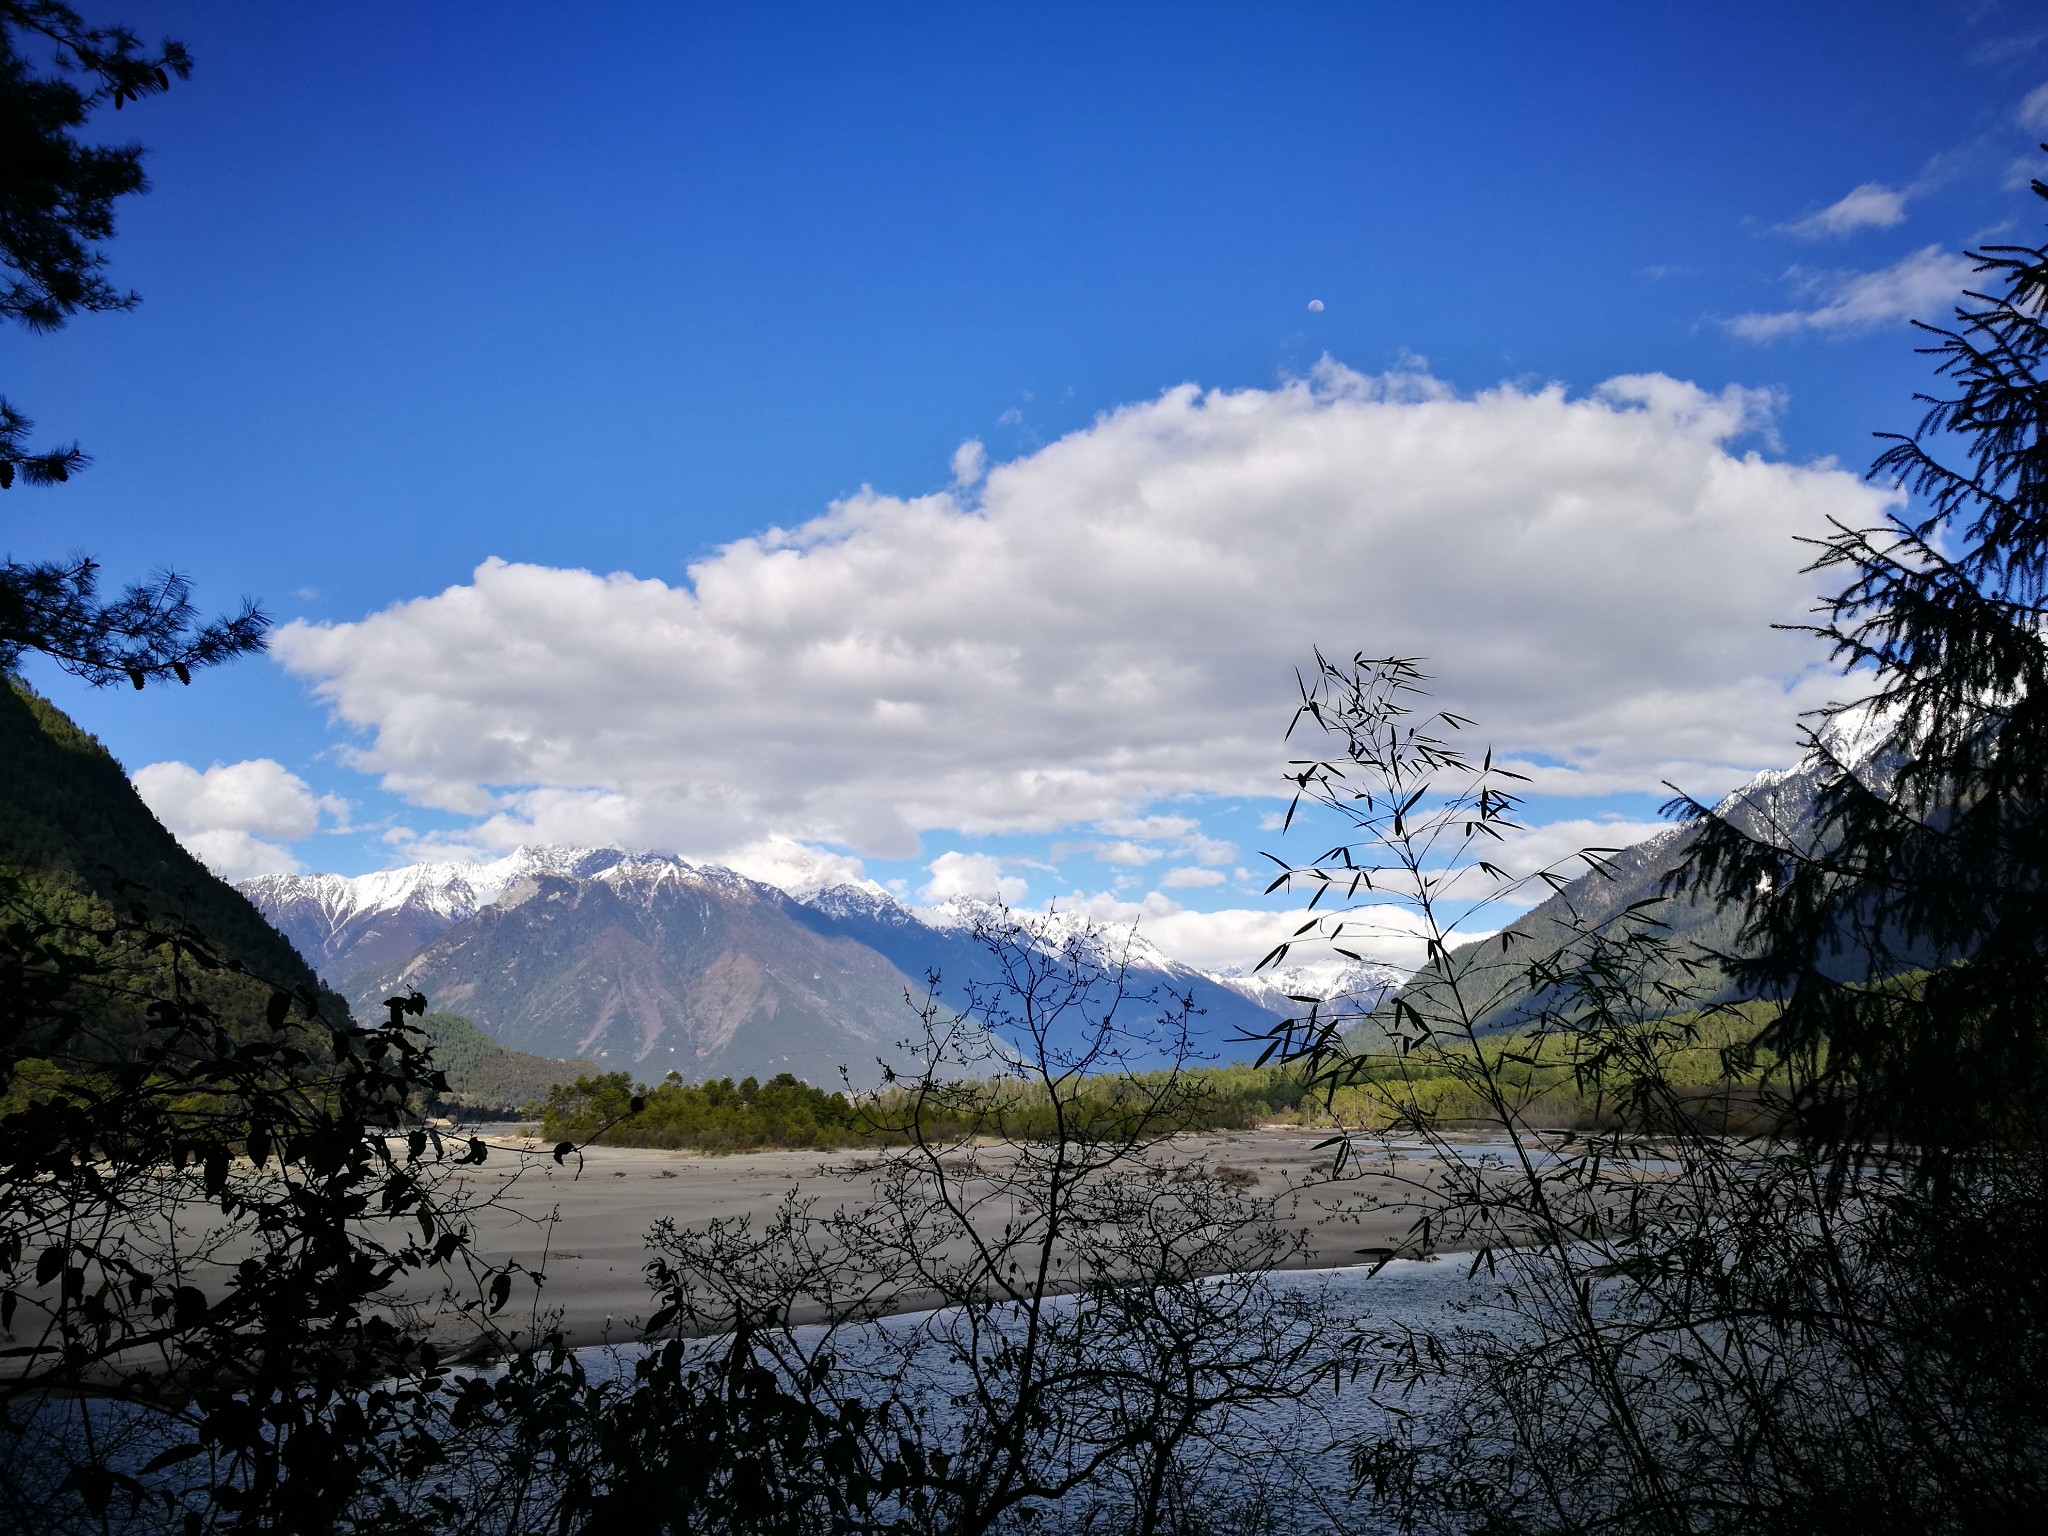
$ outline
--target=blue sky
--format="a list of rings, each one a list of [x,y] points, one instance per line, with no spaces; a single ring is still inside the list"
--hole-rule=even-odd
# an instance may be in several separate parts
[[[1792,716],[1830,691],[1809,653],[1764,628],[1804,600],[1793,535],[1874,505],[1853,478],[1926,380],[1905,317],[1940,313],[1965,243],[2039,233],[2017,166],[2048,129],[2048,28],[2031,5],[1917,5],[401,6],[148,5],[119,14],[192,47],[193,80],[108,124],[149,144],[153,191],[124,210],[111,268],[145,303],[47,336],[4,335],[8,395],[96,461],[72,487],[7,495],[15,556],[93,549],[116,575],[173,562],[217,604],[256,594],[285,625],[275,656],[142,697],[31,675],[136,771],[165,819],[224,868],[370,869],[439,851],[600,834],[771,871],[819,857],[919,895],[982,885],[1154,914],[1168,947],[1216,964],[1261,932],[1247,887],[1283,750],[1292,661],[1307,649],[1415,649],[1441,661],[1445,701],[1543,772],[1537,817],[1562,824],[1644,826],[1667,776],[1710,793],[1790,754]]]

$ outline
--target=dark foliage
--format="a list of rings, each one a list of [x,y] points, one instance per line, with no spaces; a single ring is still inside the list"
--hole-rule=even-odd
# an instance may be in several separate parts
[[[2048,249],[2000,246],[1975,254],[1984,287],[1948,328],[1926,327],[1948,393],[1921,397],[1929,408],[1913,436],[1892,435],[1871,473],[1898,481],[1918,499],[1877,528],[1836,527],[1814,565],[1848,578],[1812,628],[1873,691],[1857,708],[1884,746],[1857,767],[1839,762],[1818,732],[1809,745],[1832,766],[1813,825],[1798,840],[1765,835],[1746,819],[1683,800],[1674,806],[1699,826],[1698,849],[1683,881],[1738,908],[1745,920],[1727,963],[1749,992],[1784,1004],[1762,1043],[1815,1064],[1801,1124],[1817,1142],[1843,1149],[1893,1140],[1940,1164],[2039,1137],[2048,1074],[2048,604]],[[1867,985],[1916,964],[1930,968],[1925,986],[1908,990]]]
[[[95,738],[18,680],[0,692],[0,864],[72,891],[111,901],[131,886],[147,887],[154,909],[182,920],[238,961],[290,987],[317,986],[312,970],[241,894],[217,878],[186,851],[137,797],[120,765]]]
[[[99,106],[109,103],[116,108],[168,89],[172,77],[188,78],[191,64],[183,45],[168,41],[152,52],[127,27],[89,27],[72,8],[45,0],[8,0],[0,6],[0,162],[8,167],[0,186],[0,253],[12,276],[0,296],[0,313],[35,330],[55,329],[76,312],[127,309],[137,296],[115,290],[101,274],[105,259],[96,246],[113,235],[115,200],[146,189],[141,147],[88,145],[75,137]]]
[[[1819,798],[1789,820],[1755,797],[1672,804],[1693,834],[1676,889],[1725,909],[1733,931],[1712,953],[1664,932],[1655,900],[1562,904],[1557,922],[1454,951],[1448,939],[1508,878],[1486,862],[1513,809],[1448,738],[1462,721],[1412,717],[1415,674],[1404,662],[1321,668],[1304,709],[1340,740],[1330,762],[1299,765],[1297,783],[1359,835],[1288,877],[1344,897],[1400,896],[1429,944],[1428,962],[1388,1010],[1379,1062],[1362,1057],[1313,1015],[1282,1035],[1328,1082],[1378,1094],[1394,1124],[1434,1142],[1440,1171],[1413,1181],[1416,1244],[1458,1239],[1479,1248],[1471,1304],[1445,1327],[1378,1330],[1354,1359],[1381,1387],[1389,1426],[1356,1444],[1356,1468],[1405,1529],[1451,1532],[1965,1532],[2033,1529],[2048,1498],[2048,1143],[2042,1116],[2048,1029],[2048,694],[2042,626],[2048,577],[2048,248],[1995,248],[1977,258],[1989,281],[1931,347],[1955,392],[1932,400],[1918,434],[1891,438],[1873,473],[1902,478],[1919,511],[1822,540],[1818,567],[1847,575],[1814,629],[1871,695],[1808,737]],[[1590,1136],[1547,1136],[1530,1121],[1525,1083],[1545,1044],[1573,1057],[1583,1081],[1612,1088],[1615,1116]],[[1439,1133],[1413,1052],[1437,1044],[1502,1135],[1478,1154]],[[1669,1069],[1737,1008],[1696,1005],[1732,978],[1749,996],[1746,1031],[1723,1033],[1719,1083],[1685,1083]],[[1323,937],[1365,936],[1387,909],[1366,904],[1323,920]],[[1531,1021],[1513,1035],[1485,1029],[1504,990]]]
[[[115,289],[104,277],[101,243],[113,235],[116,200],[146,190],[140,146],[87,144],[79,135],[99,108],[127,104],[161,92],[191,71],[183,45],[168,41],[150,50],[127,27],[89,27],[71,7],[48,0],[0,0],[0,270],[0,315],[35,331],[54,331],[78,312],[130,309],[138,296]],[[168,571],[108,599],[100,594],[96,562],[76,558],[0,563],[0,672],[12,671],[26,651],[45,653],[65,670],[97,685],[126,680],[139,689],[152,679],[188,681],[193,670],[262,648],[269,621],[254,604],[210,623],[198,620],[185,579]],[[0,487],[61,485],[90,462],[79,446],[37,450],[29,444],[33,421],[0,398]]]
[[[1337,1354],[1337,1327],[1322,1291],[1276,1285],[1271,1271],[1300,1252],[1269,1206],[1173,1150],[1168,1140],[1206,1090],[1188,1075],[1189,1001],[1137,985],[1129,956],[1099,933],[1056,928],[989,909],[974,926],[997,982],[974,984],[971,1011],[994,1035],[942,1005],[936,983],[922,1005],[915,1068],[857,1112],[898,1149],[844,1170],[870,1192],[855,1202],[793,1193],[771,1219],[656,1224],[649,1272],[663,1298],[653,1326],[730,1333],[757,1350],[807,1416],[820,1449],[782,1470],[789,1514],[806,1530],[970,1536],[1037,1529],[1143,1533],[1263,1528],[1262,1500],[1312,1502],[1310,1455],[1328,1430],[1313,1414],[1250,1432],[1259,1409],[1286,1409],[1316,1395]],[[908,1302],[929,1307],[879,1329],[873,1319]],[[1164,1051],[1181,1063],[1157,1072],[1129,1068]]]

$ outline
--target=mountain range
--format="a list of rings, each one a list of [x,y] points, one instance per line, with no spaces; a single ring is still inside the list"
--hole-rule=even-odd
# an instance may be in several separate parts
[[[581,1057],[649,1080],[673,1070],[689,1080],[789,1072],[815,1084],[868,1086],[909,1062],[915,1003],[935,976],[939,1001],[970,1017],[998,969],[974,933],[974,908],[914,909],[875,887],[843,884],[796,895],[721,868],[610,848],[523,847],[495,861],[423,863],[368,875],[274,875],[243,882],[239,889],[360,1012],[409,987],[474,1022],[503,1046],[545,1057]],[[1366,1012],[1404,979],[1387,966],[1293,966],[1256,973],[1200,971],[1174,961],[1134,933],[1128,935],[1131,990],[1191,1000],[1197,1054],[1219,1062],[1255,1058],[1261,1036],[1312,998],[1340,998]],[[1676,826],[1618,854],[1513,921],[1509,931],[1526,941],[1504,957],[1496,939],[1452,951],[1452,963],[1495,971],[1504,992],[1486,1025],[1512,1028],[1533,1006],[1513,973],[1576,926],[1605,924],[1639,899],[1656,896],[1690,849],[1692,832]],[[1817,751],[1791,769],[1761,773],[1721,802],[1724,813],[1793,833],[1808,823],[1829,764]],[[1733,939],[1737,914],[1696,897],[1666,899],[1657,912],[1674,937],[1723,948]],[[1856,770],[1881,774],[1882,723],[1854,710],[1832,721],[1824,737],[1834,757]]]
[[[842,885],[795,895],[724,869],[614,849],[527,847],[494,861],[425,863],[369,875],[267,875],[231,889],[189,856],[140,802],[117,762],[46,701],[15,681],[0,696],[0,867],[51,899],[111,913],[110,900],[139,880],[156,912],[178,911],[223,949],[278,983],[324,981],[373,1019],[384,996],[415,986],[451,1015],[485,1097],[595,1065],[652,1079],[674,1069],[688,1079],[790,1073],[822,1085],[876,1082],[886,1064],[903,1066],[929,976],[946,1008],[968,1015],[998,971],[974,932],[974,909],[912,909],[873,886]],[[1255,974],[1196,971],[1129,934],[1130,990],[1185,997],[1195,1010],[1195,1050],[1220,1062],[1255,1057],[1260,1036],[1311,998],[1339,998],[1367,1010],[1404,978],[1385,966],[1288,966]],[[1562,936],[1571,922],[1600,924],[1661,887],[1689,850],[1692,833],[1677,826],[1629,849],[1514,920],[1527,954]],[[1724,813],[1797,833],[1808,826],[1828,763],[1816,752],[1791,769],[1761,774],[1721,802]],[[1883,722],[1851,710],[1823,733],[1833,757],[1875,781],[1885,775]],[[1658,912],[1675,936],[1722,948],[1733,936],[1735,913],[1694,898],[1666,900]],[[1527,1013],[1527,998],[1507,997],[1488,1023],[1507,1028]],[[461,1033],[465,1017],[484,1034]]]
[[[1006,1022],[985,1006],[1001,966],[975,933],[975,908],[913,909],[876,887],[841,884],[796,895],[722,868],[612,848],[522,847],[495,861],[432,862],[361,876],[273,874],[238,887],[323,977],[364,1013],[393,993],[417,987],[435,1007],[467,1017],[501,1046],[542,1057],[584,1059],[649,1080],[673,1071],[689,1080],[791,1073],[814,1084],[868,1086],[910,1063],[918,1002],[930,986],[952,1014],[986,1019],[1001,1041]],[[1303,1013],[1303,999],[1340,997],[1366,1011],[1403,979],[1397,971],[1360,964],[1340,973],[1310,965],[1254,974],[1199,971],[1171,959],[1135,933],[1105,936],[1126,955],[1128,991],[1192,1004],[1195,1052],[1216,1061],[1251,1059],[1278,1020]],[[1607,923],[1637,900],[1658,895],[1691,846],[1692,832],[1677,826],[1619,853],[1600,870],[1572,882],[1509,925],[1525,942],[1505,956],[1496,941],[1452,953],[1453,963],[1497,971],[1505,992],[1486,1023],[1504,1029],[1526,1017],[1532,1004],[1512,973],[1578,926]],[[1791,769],[1760,774],[1722,801],[1722,813],[1794,834],[1809,823],[1830,762],[1816,750]],[[1835,760],[1864,773],[1882,774],[1883,722],[1853,710],[1832,720],[1823,737]],[[1675,937],[1726,948],[1737,914],[1698,897],[1666,899],[1657,913]]]
[[[812,1083],[869,1085],[910,1059],[906,1043],[917,1031],[913,1006],[934,976],[940,1003],[962,1016],[976,1013],[977,991],[998,981],[995,959],[975,936],[973,908],[919,913],[872,887],[840,885],[797,896],[722,868],[615,849],[525,847],[495,861],[426,863],[365,876],[273,875],[242,882],[240,889],[326,978],[362,1009],[409,987],[471,1020],[504,1046],[550,1057],[582,1056],[647,1079],[674,1070],[689,1080],[789,1072]],[[1284,994],[1312,983],[1307,975],[1251,978],[1195,971],[1130,935],[1128,990],[1191,1000],[1199,1054],[1223,1062],[1257,1055],[1254,1040],[1295,1007]],[[1377,996],[1396,976],[1367,968],[1337,983]]]

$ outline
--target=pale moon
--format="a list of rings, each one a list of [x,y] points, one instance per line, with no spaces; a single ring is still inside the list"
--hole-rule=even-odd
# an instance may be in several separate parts
[[[1313,299],[1308,303],[1307,307],[1310,312],[1317,313],[1323,312],[1325,308],[1324,302],[1319,299]]]

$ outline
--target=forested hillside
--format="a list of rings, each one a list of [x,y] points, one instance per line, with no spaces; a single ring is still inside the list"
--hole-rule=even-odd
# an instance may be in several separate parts
[[[331,1019],[347,1018],[347,1003],[322,987],[310,967],[244,897],[189,854],[139,799],[118,761],[55,706],[15,678],[0,693],[0,876],[7,877],[12,918],[100,928],[120,937],[105,950],[137,981],[171,963],[152,935],[185,929],[249,976],[213,970],[187,974],[187,982],[235,1028],[261,1021],[272,988],[312,990]],[[143,1026],[141,1013],[115,1000],[119,987],[99,1006],[108,1014],[90,1035],[99,1050],[119,1055]]]
[[[449,1082],[449,1100],[466,1110],[520,1112],[530,1101],[545,1100],[552,1089],[598,1073],[598,1065],[582,1058],[558,1059],[511,1050],[497,1043],[465,1017],[451,1012],[428,1012],[421,1019],[437,1063]]]
[[[96,740],[17,678],[0,691],[0,860],[16,871],[36,875],[61,887],[112,900],[138,899],[157,915],[180,917],[249,967],[286,985],[315,984],[311,968],[246,898],[189,854],[138,798],[119,763]]]
[[[1648,986],[1680,981],[1693,1002],[1711,1004],[1747,995],[1714,957],[1740,952],[1741,904],[1673,883],[1695,853],[1696,828],[1676,826],[1607,857],[1510,923],[1500,935],[1450,948],[1449,961],[1473,995],[1487,999],[1479,1021],[1488,1030],[1508,1030],[1528,1021],[1549,1001],[1531,991],[1529,966],[1580,949],[1591,935],[1617,936],[1630,921],[1651,920],[1666,942],[1658,955],[1642,957],[1641,983]],[[1806,849],[1821,840],[1822,787],[1843,773],[1874,786],[1884,784],[1897,762],[1883,751],[1883,722],[1860,708],[1836,716],[1794,767],[1762,773],[1719,800],[1715,812],[1761,836]],[[1933,950],[1902,933],[1886,933],[1892,974],[1916,970],[1938,963]],[[1870,957],[1845,931],[1839,950],[1821,959],[1820,970],[1836,980],[1860,975]]]

